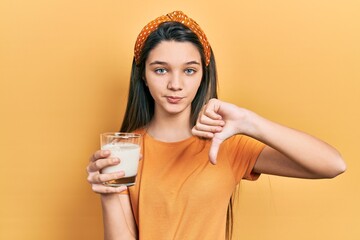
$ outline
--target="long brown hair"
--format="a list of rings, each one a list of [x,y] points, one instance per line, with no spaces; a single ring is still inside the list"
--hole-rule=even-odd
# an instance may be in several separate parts
[[[127,105],[125,115],[121,126],[120,131],[125,132],[130,132],[145,127],[151,120],[154,114],[154,101],[143,79],[145,68],[145,62],[151,50],[155,48],[160,42],[165,41],[191,42],[197,47],[200,53],[203,69],[203,74],[201,83],[194,99],[191,105],[191,115],[190,120],[191,126],[194,126],[198,117],[201,108],[212,98],[217,98],[217,77],[216,64],[213,52],[211,51],[210,63],[207,67],[205,64],[205,59],[203,47],[196,34],[193,33],[189,28],[182,24],[177,22],[166,22],[159,25],[158,29],[151,33],[145,43],[140,56],[140,61],[137,65],[134,58],[131,71],[130,82]],[[228,211],[226,235],[227,239],[231,239],[232,227],[232,200],[230,200]]]

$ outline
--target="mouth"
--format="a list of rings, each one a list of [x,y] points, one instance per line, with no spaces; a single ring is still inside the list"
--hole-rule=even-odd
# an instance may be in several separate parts
[[[172,96],[166,96],[167,101],[172,104],[175,104],[179,102],[183,99],[182,97]]]

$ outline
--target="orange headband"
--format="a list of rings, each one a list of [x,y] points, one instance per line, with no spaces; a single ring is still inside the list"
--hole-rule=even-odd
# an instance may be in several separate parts
[[[140,55],[143,48],[145,42],[150,34],[157,29],[160,24],[166,22],[177,22],[181,23],[189,28],[192,32],[196,34],[200,41],[202,45],[204,50],[206,66],[210,63],[211,48],[205,34],[197,23],[182,12],[180,11],[176,11],[159,17],[147,24],[142,30],[138,36],[135,44],[134,53],[136,64],[139,64],[140,60]]]

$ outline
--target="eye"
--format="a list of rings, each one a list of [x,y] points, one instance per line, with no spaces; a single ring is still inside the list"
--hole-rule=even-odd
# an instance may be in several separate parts
[[[187,68],[189,69],[185,69],[185,74],[188,75],[192,75],[197,72],[196,71],[195,69]]]
[[[161,75],[165,74],[167,71],[166,69],[162,68],[157,68],[156,70],[155,68],[155,73]]]

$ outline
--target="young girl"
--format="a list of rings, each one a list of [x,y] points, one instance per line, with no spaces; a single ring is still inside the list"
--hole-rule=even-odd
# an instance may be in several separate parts
[[[270,121],[248,110],[217,99],[217,79],[214,55],[205,35],[196,22],[180,11],[176,11],[156,19],[144,27],[136,42],[127,107],[121,131],[142,133],[143,137],[142,157],[135,185],[130,187],[110,187],[102,184],[107,181],[124,177],[124,172],[102,175],[101,168],[119,163],[120,159],[109,158],[109,152],[100,150],[94,153],[87,168],[89,182],[92,186],[93,191],[101,194],[105,239],[154,239],[158,240],[185,239],[223,239],[230,238],[229,231],[231,224],[227,219],[230,200],[236,186],[242,179],[256,180],[261,173],[300,178],[332,178],[345,171],[346,166],[338,152],[331,146],[309,135]]]

